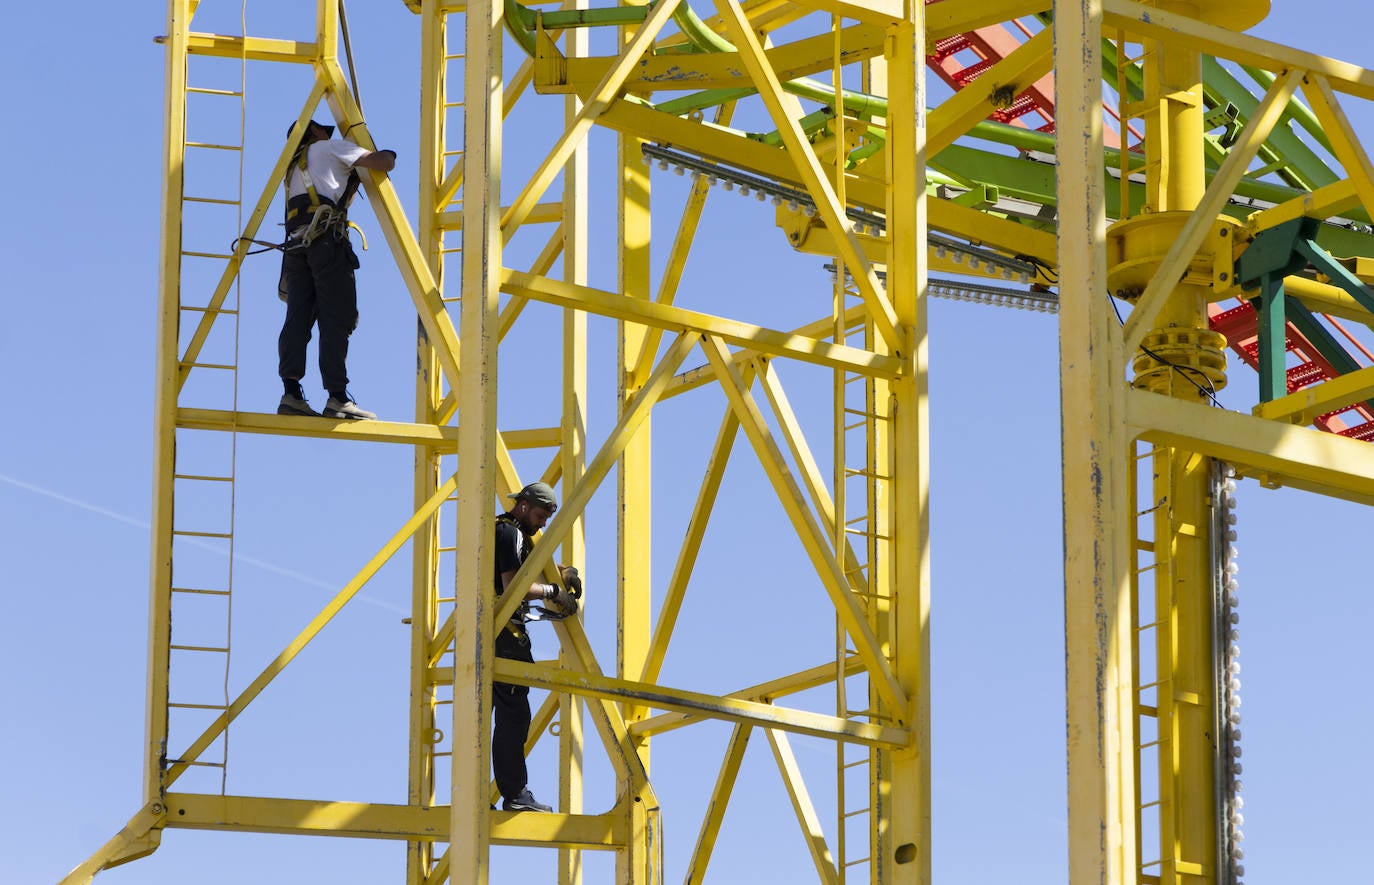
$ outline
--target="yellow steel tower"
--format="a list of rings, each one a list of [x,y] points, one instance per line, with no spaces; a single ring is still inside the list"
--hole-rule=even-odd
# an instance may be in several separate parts
[[[290,160],[284,149],[270,171],[238,165],[236,193],[198,191],[202,155],[244,157],[247,69],[267,65],[309,72],[301,123],[324,101],[350,139],[374,147],[340,60],[348,20],[340,0],[316,0],[310,40],[197,31],[211,0],[169,0],[150,657],[143,807],[69,882],[153,852],[168,827],[388,839],[406,843],[405,883],[487,882],[493,845],[557,851],[559,882],[582,882],[586,851],[614,852],[616,882],[656,884],[665,878],[664,819],[652,772],[672,762],[653,737],[715,721],[730,731],[684,878],[704,882],[749,741],[767,742],[820,882],[927,883],[931,878],[927,296],[954,292],[1060,311],[1071,883],[1229,883],[1240,879],[1231,776],[1225,521],[1229,476],[1374,503],[1374,451],[1366,441],[1300,426],[1361,408],[1374,394],[1372,373],[1327,355],[1327,380],[1292,394],[1282,388],[1284,339],[1322,343],[1323,311],[1369,325],[1374,297],[1363,285],[1368,237],[1338,237],[1319,222],[1374,214],[1374,171],[1341,109],[1348,98],[1374,99],[1374,73],[1240,34],[1267,12],[1267,2],[889,2],[726,0],[533,7],[511,0],[405,0],[395,14],[419,16],[420,160],[415,232],[391,180],[363,170],[362,183],[418,319],[414,421],[361,423],[259,414],[238,405],[239,272]],[[265,434],[299,446],[370,445],[414,452],[413,507],[369,560],[255,677],[214,697],[186,695],[186,671],[227,673],[232,639],[256,625],[231,621],[234,575],[196,567],[197,549],[234,545],[240,435]],[[340,795],[261,798],[189,783],[188,771],[226,771],[228,729],[405,545],[411,546],[407,786],[404,803],[363,802]],[[713,513],[746,505],[722,479],[732,458],[757,468],[808,578],[788,591],[834,610],[834,641],[813,650],[814,665],[716,691],[664,679],[669,647],[707,655],[711,641],[679,626]],[[833,260],[834,285],[798,293],[743,291],[712,301],[682,286],[706,203],[715,183],[771,201],[780,242]],[[580,617],[556,622],[558,659],[528,664],[495,658],[494,639],[534,580],[557,580],[555,563],[584,561],[589,505],[614,498],[616,578],[596,587],[587,616],[609,620],[615,649],[594,642]],[[498,812],[490,774],[492,679],[547,689],[530,742],[557,735],[559,792],[553,815]],[[655,419],[675,401],[724,405],[694,497],[656,498]],[[561,506],[505,597],[492,597],[494,507],[533,478],[557,484]],[[1228,376],[1215,304],[1238,296],[1257,303],[1262,390],[1251,416],[1214,407]],[[1318,123],[1341,172],[1318,184],[1276,168],[1289,116]],[[1221,139],[1203,72],[1219,62],[1256,71],[1264,96],[1232,113]],[[615,205],[614,283],[592,284],[590,199],[602,193]],[[981,55],[980,73],[929,91],[925,65],[961,38]],[[193,138],[188,107],[219,100],[239,114],[238,140]],[[501,381],[528,354],[557,366],[556,394],[537,399]],[[230,252],[191,242],[203,207],[232,211]],[[810,777],[789,742],[797,734],[835,742],[829,777]],[[615,325],[613,379],[592,372],[588,324]],[[595,126],[614,132],[613,183],[591,176],[587,144]],[[586,755],[610,760],[609,807],[586,809]],[[656,197],[649,162],[694,176],[684,205]],[[670,507],[685,525],[666,570],[650,554],[666,544],[653,519]],[[198,58],[236,62],[240,86],[195,82]],[[1027,130],[1010,112],[1032,101],[1056,124],[1055,135]],[[660,271],[650,246],[667,225],[675,229]],[[1058,155],[1054,184],[1031,165],[1047,149]],[[957,165],[971,144],[991,144],[978,169]],[[588,404],[601,389],[615,414],[593,420]],[[1258,211],[1233,197],[1268,187]],[[1057,270],[1057,294],[1028,276]],[[828,402],[823,421],[799,401]],[[250,212],[242,192],[262,187]],[[932,284],[931,269],[960,277]]]

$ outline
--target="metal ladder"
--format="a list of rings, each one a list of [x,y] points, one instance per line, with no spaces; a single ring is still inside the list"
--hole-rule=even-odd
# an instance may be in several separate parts
[[[881,501],[890,500],[891,482],[880,437],[891,418],[879,409],[879,392],[873,379],[854,373],[836,370],[834,385],[834,500],[836,553],[843,565],[850,592],[857,596],[881,642],[883,626],[895,617],[892,597],[874,589],[874,567],[888,560],[890,537],[876,521]],[[838,883],[869,881],[871,877],[854,875],[861,869],[871,869],[875,853],[873,826],[875,749],[840,742],[837,746],[836,773],[837,820],[836,855]],[[866,675],[846,676],[846,661],[854,654],[842,625],[836,620],[836,715],[846,718],[865,717],[871,722],[879,718],[876,695]],[[837,344],[861,334],[864,349],[873,349],[877,338],[870,321],[853,330],[842,328],[848,307],[862,302],[850,276],[836,272],[835,333]],[[851,507],[851,486],[859,487],[858,507]],[[850,435],[857,437],[862,445],[850,446]],[[862,698],[856,706],[851,697],[856,693]]]
[[[185,231],[194,230],[206,240],[182,244],[179,259],[179,329],[212,313],[213,331],[205,349],[180,365],[187,382],[178,397],[178,405],[189,399],[230,412],[231,432],[227,435],[178,429],[173,466],[173,516],[171,532],[171,632],[168,663],[168,751],[189,745],[210,722],[228,710],[232,623],[238,392],[238,363],[241,292],[236,278],[232,299],[211,308],[207,294],[214,284],[202,284],[201,278],[216,280],[231,261],[232,252],[217,251],[210,243],[232,243],[240,234],[243,225],[242,198],[247,59],[240,53],[237,84],[232,83],[232,71],[215,71],[211,62],[226,63],[223,59],[205,60],[210,70],[199,74],[207,85],[189,85],[197,64],[187,60],[181,159],[185,175],[179,209]],[[229,734],[227,726],[213,758],[168,758],[166,762],[219,771],[219,793],[226,792]],[[224,104],[237,105],[238,133],[199,133],[210,122],[226,119]],[[188,293],[207,291],[206,305],[187,300]],[[232,196],[225,196],[226,167],[231,168]],[[240,25],[245,26],[246,12],[241,6]],[[188,214],[196,216],[194,225],[186,223]],[[213,229],[213,241],[202,232]]]
[[[449,28],[450,19],[464,20],[462,7],[444,7],[435,33],[426,31],[422,39],[443,44],[432,48],[443,64],[437,95],[423,99],[437,106],[437,181],[425,181],[421,187],[435,186],[433,209],[435,226],[425,248],[437,252],[436,280],[442,281],[449,258],[461,261],[461,230],[453,230],[441,220],[445,215],[461,211],[463,151],[462,147],[465,69],[465,52],[449,50],[451,42],[464,43],[464,27]],[[435,785],[446,785],[451,779],[452,740],[444,723],[453,702],[453,684],[423,676],[414,685],[416,696],[411,711],[412,780],[410,801],[432,806],[438,802]],[[417,583],[428,587],[422,610],[414,611],[412,617],[425,619],[421,625],[412,624],[413,641],[428,649],[439,627],[455,612],[457,571],[455,539],[458,497],[456,493],[443,500],[429,524],[415,536],[415,545],[428,545],[433,555],[416,558]],[[450,863],[446,841],[407,843],[406,885],[427,885],[447,881]],[[431,380],[425,390],[417,389],[417,420],[443,421],[451,416],[456,390],[443,391],[442,380]],[[435,459],[431,480],[434,485],[453,472],[456,455]],[[448,646],[423,672],[453,667],[453,650]],[[461,302],[461,287],[454,287],[456,294],[440,296],[449,311],[457,312]],[[418,329],[417,354],[425,353],[423,328]],[[458,246],[447,245],[449,236],[459,237]],[[438,376],[438,366],[430,363],[431,378]],[[449,149],[451,133],[460,148]],[[456,85],[457,101],[450,93]]]

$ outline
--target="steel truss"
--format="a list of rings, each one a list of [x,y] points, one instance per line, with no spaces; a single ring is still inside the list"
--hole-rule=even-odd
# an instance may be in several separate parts
[[[652,781],[652,736],[711,720],[733,727],[685,879],[703,881],[749,739],[764,732],[821,882],[927,883],[930,879],[929,544],[925,297],[929,270],[1006,280],[1057,270],[1063,400],[1071,882],[1229,882],[1239,878],[1227,816],[1232,782],[1213,735],[1226,714],[1221,667],[1219,460],[1244,477],[1374,504],[1374,450],[1365,442],[1290,424],[1325,419],[1374,395],[1362,371],[1257,407],[1254,417],[1210,407],[1205,396],[1228,380],[1207,305],[1239,294],[1233,261],[1260,232],[1302,215],[1368,217],[1374,210],[1374,169],[1344,116],[1342,101],[1374,98],[1374,73],[1236,33],[1262,15],[1261,3],[1195,4],[1186,10],[1121,0],[926,4],[718,0],[705,22],[684,1],[535,12],[516,3],[407,0],[421,21],[421,154],[417,236],[389,179],[363,172],[363,184],[419,319],[414,423],[348,424],[193,406],[182,391],[194,375],[237,367],[203,355],[217,324],[238,316],[232,290],[249,243],[221,255],[188,250],[182,240],[189,156],[209,146],[186,141],[187,61],[197,55],[309,67],[314,81],[299,122],[323,99],[354,141],[374,146],[339,62],[337,0],[317,0],[314,42],[194,32],[195,0],[169,0],[167,105],[148,723],[143,808],[69,882],[153,852],[167,827],[396,839],[408,844],[406,882],[487,881],[492,844],[558,849],[560,882],[582,881],[582,851],[614,851],[618,882],[655,883],[664,879],[662,817]],[[171,614],[180,593],[228,596],[233,588],[173,586],[179,537],[233,538],[232,508],[227,532],[197,532],[177,523],[179,482],[233,482],[234,472],[192,476],[177,466],[179,439],[226,433],[345,439],[414,449],[413,514],[263,672],[221,703],[185,704],[213,714],[195,739],[181,740],[170,725],[178,653],[229,654],[225,646],[175,642]],[[412,546],[408,791],[405,805],[178,791],[178,780],[222,741],[227,728],[406,542]],[[679,615],[730,458],[756,458],[837,618],[836,641],[818,666],[718,695],[660,681]],[[769,320],[769,304],[750,300],[749,322],[677,304],[679,286],[713,180],[771,196],[782,237],[837,261],[830,309],[802,326]],[[575,618],[557,622],[558,662],[526,664],[494,659],[492,641],[530,583],[584,557],[586,508],[614,468],[617,523],[614,665]],[[653,413],[666,401],[710,388],[727,403],[669,580],[661,585],[652,573]],[[549,689],[531,732],[533,744],[558,724],[559,813],[514,815],[493,810],[489,730],[492,678]],[[513,429],[498,423],[498,356],[530,347],[522,315],[556,316],[562,350],[557,415],[542,427]],[[559,484],[562,506],[505,599],[491,599],[493,503],[535,477]],[[1277,124],[1301,94],[1311,106],[1343,175],[1284,174],[1293,195],[1239,219],[1235,196],[1266,185],[1255,166],[1300,153]],[[597,125],[616,132],[616,287],[589,285],[587,134]],[[1203,56],[1270,73],[1266,94],[1246,106],[1224,145],[1205,139]],[[588,317],[617,323],[615,418],[603,438],[588,437]],[[829,438],[808,438],[777,368],[795,363],[829,370],[833,407]],[[788,734],[835,741],[835,823],[823,823]],[[505,119],[529,107],[555,134],[529,177],[512,178]],[[698,177],[684,208],[653,205],[646,156],[682,163]],[[583,763],[591,742],[614,769],[613,807],[585,814]],[[1368,326],[1369,314],[1321,280],[1300,279],[1293,296]],[[679,220],[666,268],[656,280],[649,259],[654,216]],[[290,157],[282,153],[238,235],[257,234]],[[1150,529],[1135,520],[1140,445],[1154,462]],[[729,125],[738,101],[761,105],[775,130],[747,135]],[[189,299],[188,260],[216,261],[217,281],[201,302]],[[927,112],[923,57],[959,90]],[[509,265],[509,242],[552,228],[529,266]],[[1143,700],[1140,636],[1149,628],[1157,648],[1150,703]],[[980,46],[979,76],[960,76],[950,49]],[[593,56],[588,33],[617,28],[617,54]],[[1020,157],[968,153],[979,138],[1022,146]],[[832,710],[787,701],[827,685],[836,693]],[[1031,165],[1046,148],[1058,153],[1055,186]],[[1011,125],[1032,106],[1057,136]],[[1104,127],[1104,69],[1120,99]],[[1007,21],[1025,33],[1017,46],[989,30]],[[1106,292],[1131,303],[1120,327]],[[1145,744],[1159,744],[1157,771],[1141,763]],[[868,805],[848,806],[856,770]],[[513,76],[504,61],[512,46],[526,56]],[[543,94],[565,94],[557,118]],[[1051,304],[1041,286],[1023,304]],[[1147,592],[1157,621],[1140,621]]]

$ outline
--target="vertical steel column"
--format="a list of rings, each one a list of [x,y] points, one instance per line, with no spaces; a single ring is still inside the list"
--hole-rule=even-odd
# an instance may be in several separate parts
[[[617,649],[617,677],[636,679],[645,671],[653,624],[650,616],[652,479],[651,474],[652,417],[648,415],[624,451],[617,469],[618,524]],[[618,199],[619,289],[627,298],[651,299],[650,237],[651,233],[649,168],[642,161],[641,140],[623,133],[618,138]],[[661,877],[661,866],[653,861],[662,849],[651,834],[658,824],[638,800],[627,803],[629,832],[626,851],[617,852],[617,882],[627,885],[647,885]],[[645,327],[619,323],[618,363],[620,367],[618,401],[622,410],[647,379],[635,375],[648,336]],[[623,708],[627,726],[647,716],[647,708],[627,703]],[[645,738],[636,747],[646,769],[649,765],[649,744]],[[629,796],[635,786],[626,779],[617,785],[618,796]],[[622,29],[622,45],[631,38],[632,29]]]
[[[160,264],[156,364],[156,385],[149,622],[149,650],[145,729],[143,800],[145,805],[162,801],[164,762],[167,752],[171,617],[171,600],[176,418],[180,368],[179,346],[185,117],[187,74],[187,37],[191,14],[189,0],[169,0],[167,7],[165,121],[163,152],[164,178],[161,211]]]
[[[485,884],[489,870],[490,819],[488,797],[490,779],[491,685],[496,627],[491,579],[494,574],[494,505],[497,487],[496,402],[500,272],[502,265],[502,242],[499,228],[504,78],[502,68],[503,6],[500,0],[473,0],[466,8],[466,41],[462,289],[459,397],[459,489],[455,636],[450,856],[456,860],[450,880]]]
[[[1155,500],[1168,502],[1155,513],[1155,540],[1162,569],[1156,580],[1159,741],[1161,884],[1217,882],[1216,856],[1218,816],[1215,761],[1217,751],[1211,515],[1211,460],[1193,453],[1160,447],[1154,460]],[[1147,207],[1154,212],[1193,211],[1205,195],[1201,58],[1195,49],[1174,42],[1147,42],[1144,55],[1145,94],[1156,114],[1146,120]],[[1208,329],[1205,287],[1182,284],[1175,288],[1156,322],[1156,329]],[[1195,402],[1206,398],[1195,379],[1172,370],[1165,394]],[[1196,17],[1198,10],[1192,3],[1160,3],[1167,10]]]
[[[587,314],[569,309],[564,315],[563,348],[563,396],[561,436],[563,490],[574,488],[585,473],[587,404]],[[563,169],[563,279],[570,283],[584,286],[587,282],[589,189],[587,142],[582,140]],[[559,809],[572,815],[583,812],[583,763],[584,741],[583,701],[575,695],[563,694],[559,699]],[[562,546],[563,561],[581,568],[585,565],[585,523],[579,518]],[[580,885],[582,878],[582,852],[575,849],[559,849],[559,885]],[[582,57],[589,53],[588,29],[576,28],[565,31],[565,51],[569,57]],[[565,98],[565,127],[570,127],[584,104],[575,94]],[[587,0],[566,0],[565,8],[588,8]],[[566,652],[560,653],[565,666],[576,666]]]
[[[1135,836],[1133,680],[1130,606],[1127,441],[1120,438],[1124,415],[1124,366],[1111,306],[1107,298],[1101,104],[1101,0],[1067,0],[1053,4],[1058,164],[1061,413],[1064,517],[1069,864],[1069,885],[1121,885],[1135,881],[1137,858]]]
[[[408,805],[433,805],[435,797],[434,767],[435,687],[430,677],[429,648],[438,625],[440,520],[437,514],[415,533],[412,544],[411,665],[408,784]],[[419,243],[430,271],[442,291],[444,266],[443,233],[437,222],[439,189],[445,173],[443,162],[446,137],[446,119],[443,105],[446,85],[447,17],[435,0],[423,0],[421,11],[421,49],[418,228]],[[415,420],[422,424],[435,424],[440,395],[440,369],[434,347],[417,321],[416,351]],[[434,494],[440,483],[441,458],[433,447],[415,447],[414,500],[417,509]],[[413,841],[407,845],[406,885],[424,885],[434,860],[433,842]]]
[[[891,500],[879,504],[890,513],[892,559],[882,570],[890,584],[885,595],[892,599],[887,633],[893,646],[896,677],[909,700],[907,711],[894,711],[912,734],[909,745],[891,752],[876,769],[880,777],[875,792],[887,795],[890,815],[877,817],[877,826],[885,831],[874,841],[881,854],[874,856],[875,881],[924,885],[931,879],[929,651],[929,490],[928,345],[926,320],[927,234],[926,185],[924,4],[907,4],[907,19],[890,27],[886,50],[889,103],[887,156],[889,184],[887,203],[889,251],[887,289],[896,317],[903,374],[890,385],[892,428]],[[874,336],[874,343],[883,350],[882,336]]]

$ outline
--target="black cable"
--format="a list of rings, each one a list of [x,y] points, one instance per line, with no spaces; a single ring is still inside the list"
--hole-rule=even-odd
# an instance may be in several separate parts
[[[1051,272],[1052,266],[1031,255],[1019,254],[1014,256],[1015,260],[1026,262],[1034,267],[1038,277],[1043,277],[1049,285],[1057,285],[1059,281],[1057,274]]]
[[[1213,405],[1219,408],[1224,408],[1216,396],[1216,388],[1212,381],[1205,372],[1195,367],[1179,365],[1165,358],[1142,344],[1138,348],[1147,355],[1160,363],[1173,369],[1179,373],[1180,377],[1192,384],[1197,390],[1210,400]],[[1120,326],[1124,327],[1124,320],[1115,299],[1108,293],[1109,301],[1112,305]],[[1190,372],[1201,376],[1208,386],[1204,387],[1188,375]]]
[[[262,254],[269,251],[284,251],[288,243],[277,244],[244,237],[239,237],[232,242],[229,250],[231,253],[237,249],[237,243],[244,241],[262,246],[265,248],[254,250],[248,250],[244,252],[245,256],[251,255]]]

